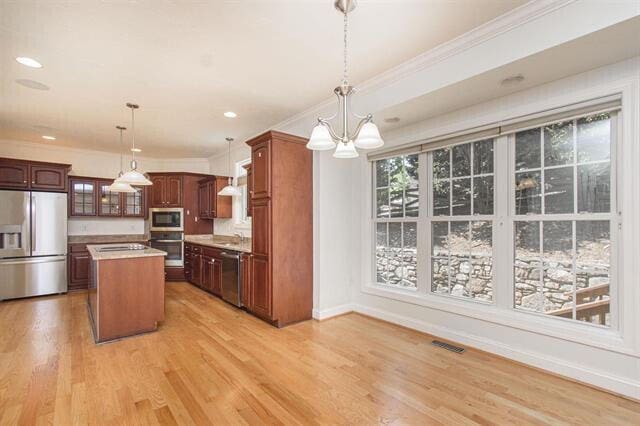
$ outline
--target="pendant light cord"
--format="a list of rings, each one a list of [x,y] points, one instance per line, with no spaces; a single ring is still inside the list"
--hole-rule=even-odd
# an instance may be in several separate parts
[[[134,109],[136,108],[131,108],[132,118],[132,160],[136,161],[135,160],[135,128],[134,113]]]
[[[343,85],[348,85],[348,79],[347,58],[348,38],[347,33],[348,35],[348,14],[345,10],[344,17],[344,36],[343,40],[344,44],[343,61],[343,82],[342,80]]]

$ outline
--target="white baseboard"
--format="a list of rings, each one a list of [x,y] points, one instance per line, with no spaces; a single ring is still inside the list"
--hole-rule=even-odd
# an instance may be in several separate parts
[[[442,326],[429,323],[386,311],[357,304],[348,304],[333,309],[343,308],[343,313],[348,311],[342,307],[350,306],[353,311],[413,329],[489,352],[573,379],[578,381],[596,386],[640,401],[640,383],[629,378],[610,375],[605,372],[593,370],[580,365],[544,355],[514,348],[494,340],[489,340]]]
[[[313,309],[312,314],[313,318],[317,320],[324,320],[333,317],[341,315],[354,311],[354,305],[350,303],[345,304],[341,305],[335,307],[322,310]]]

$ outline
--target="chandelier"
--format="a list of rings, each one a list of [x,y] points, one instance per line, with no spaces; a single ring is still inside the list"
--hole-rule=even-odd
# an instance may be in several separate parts
[[[344,33],[343,76],[341,84],[333,90],[338,99],[338,108],[342,125],[342,131],[339,136],[329,122],[338,116],[338,112],[328,119],[318,117],[318,124],[314,127],[307,145],[307,149],[322,151],[336,148],[333,157],[338,158],[355,158],[359,156],[356,147],[362,149],[373,149],[381,147],[384,143],[377,127],[373,122],[373,116],[369,114],[362,116],[352,113],[359,121],[353,133],[350,132],[348,123],[351,98],[355,90],[348,82],[347,63],[348,19],[348,13],[354,10],[356,6],[356,0],[334,0],[334,7],[344,15]]]

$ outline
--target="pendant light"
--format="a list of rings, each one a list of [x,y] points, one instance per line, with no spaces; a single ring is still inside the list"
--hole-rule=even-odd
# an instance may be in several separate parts
[[[117,178],[108,188],[109,191],[112,192],[133,193],[137,190],[127,183],[117,181],[123,174],[123,133],[126,129],[126,127],[120,126],[116,126],[120,133],[120,170]]]
[[[318,118],[317,124],[312,131],[309,141],[306,145],[308,149],[321,151],[335,149],[333,157],[343,159],[359,157],[356,148],[363,149],[374,149],[382,147],[384,143],[377,127],[373,122],[373,115],[361,116],[349,111],[351,98],[356,91],[348,82],[347,64],[348,52],[347,48],[348,34],[348,14],[356,8],[356,0],[334,0],[334,6],[343,16],[344,25],[343,30],[343,76],[341,84],[333,90],[338,99],[338,108],[342,131],[339,135],[330,123],[338,114],[328,118]],[[349,130],[349,114],[360,120],[353,131]]]
[[[137,170],[137,162],[135,159],[136,148],[135,147],[135,128],[134,111],[139,108],[139,105],[131,103],[127,103],[126,106],[131,109],[132,125],[132,145],[131,152],[132,150],[131,170],[125,173],[115,181],[122,183],[126,183],[130,185],[136,185],[145,186],[152,185],[152,182],[143,174]]]
[[[226,140],[228,143],[228,166],[229,164],[228,171],[228,185],[224,187],[221,191],[218,192],[218,195],[223,196],[242,196],[241,191],[237,187],[233,185],[233,178],[231,175],[231,144],[234,139],[230,137],[227,137]]]

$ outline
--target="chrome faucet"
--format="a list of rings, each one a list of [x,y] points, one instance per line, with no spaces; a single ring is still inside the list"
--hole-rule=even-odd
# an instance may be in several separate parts
[[[238,237],[239,241],[241,244],[244,243],[245,239],[244,235],[240,232],[241,233],[234,233],[234,236],[237,237]]]

